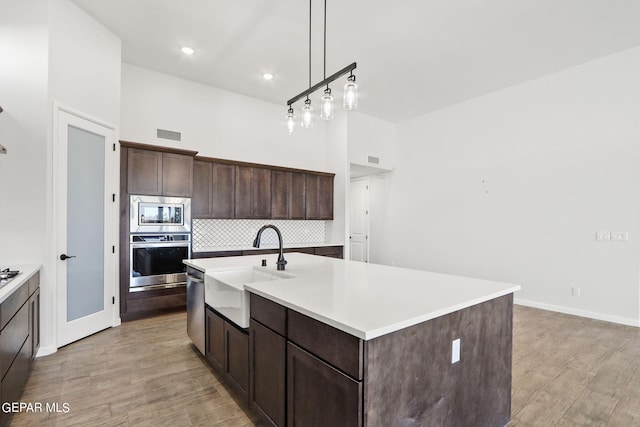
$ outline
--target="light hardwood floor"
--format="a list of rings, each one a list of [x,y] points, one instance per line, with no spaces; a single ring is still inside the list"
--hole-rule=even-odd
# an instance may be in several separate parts
[[[512,416],[511,426],[614,426],[627,427],[640,426],[640,329],[632,327],[524,307],[516,306],[514,317]]]
[[[70,413],[15,414],[10,425],[55,426],[77,425],[82,426],[188,426],[197,425],[238,427],[255,425],[256,418],[229,388],[224,386],[195,352],[186,335],[184,312],[125,323],[121,326],[97,334],[61,349],[53,355],[37,359],[21,402],[69,402]],[[514,321],[513,390],[511,426],[640,426],[640,329],[529,308],[516,306]]]

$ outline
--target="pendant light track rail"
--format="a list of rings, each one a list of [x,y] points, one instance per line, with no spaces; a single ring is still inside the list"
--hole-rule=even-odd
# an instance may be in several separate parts
[[[306,97],[320,88],[334,81],[357,68],[357,63],[355,62],[334,73],[334,74],[319,82],[287,101],[287,105],[290,106],[297,101],[304,97]]]

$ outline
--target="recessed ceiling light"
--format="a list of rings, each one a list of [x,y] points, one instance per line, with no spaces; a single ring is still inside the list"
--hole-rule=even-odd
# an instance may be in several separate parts
[[[266,80],[272,80],[274,77],[274,75],[270,73],[265,73],[261,76]]]
[[[184,54],[189,55],[193,55],[195,52],[196,51],[192,48],[187,46],[183,46],[181,49]]]

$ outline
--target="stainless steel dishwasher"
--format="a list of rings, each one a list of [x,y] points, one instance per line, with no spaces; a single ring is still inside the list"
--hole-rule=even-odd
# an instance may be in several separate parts
[[[187,334],[198,349],[204,355],[205,353],[205,302],[204,279],[204,273],[191,267],[187,267]]]

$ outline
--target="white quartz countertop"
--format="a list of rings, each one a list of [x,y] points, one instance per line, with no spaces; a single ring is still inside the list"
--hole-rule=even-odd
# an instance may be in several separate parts
[[[41,265],[30,265],[18,265],[4,266],[0,267],[0,270],[4,270],[6,268],[10,268],[10,270],[18,270],[21,272],[16,276],[7,284],[1,287],[0,288],[0,303],[4,302],[11,294],[26,282],[37,272],[41,269]]]
[[[267,249],[279,249],[278,244],[266,245],[262,244],[260,248],[255,248],[249,244],[245,246],[222,246],[200,247],[192,252],[196,253],[203,252],[213,252],[236,251],[255,251]],[[285,244],[282,246],[286,249],[295,248],[324,247],[339,246],[344,246],[343,243],[312,242],[310,243],[299,243]]]
[[[288,262],[285,272],[293,278],[253,283],[244,285],[245,289],[364,340],[368,340],[502,296],[509,294],[521,289],[519,285],[501,282],[344,260],[299,253],[288,253],[285,257]],[[267,270],[275,270],[276,254],[235,257],[205,258],[184,261],[187,265],[208,273],[241,266],[260,266],[261,259],[267,259]]]

